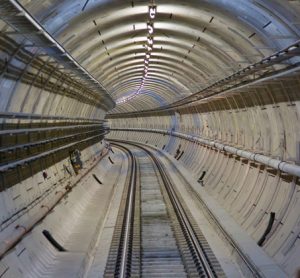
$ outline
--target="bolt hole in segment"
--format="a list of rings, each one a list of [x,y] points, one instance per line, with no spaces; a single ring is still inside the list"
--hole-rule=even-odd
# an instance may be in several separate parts
[[[146,149],[136,145],[113,145],[129,153],[131,167],[128,174],[119,211],[105,271],[104,277],[226,277],[222,269],[195,221],[172,185],[171,180],[161,162],[157,159]]]

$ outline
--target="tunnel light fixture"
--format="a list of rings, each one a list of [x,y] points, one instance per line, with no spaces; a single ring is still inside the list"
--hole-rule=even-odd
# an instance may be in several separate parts
[[[148,37],[147,40],[147,41],[149,45],[153,45],[153,38],[152,37]]]
[[[147,60],[148,59],[150,59],[150,54],[148,52],[146,55]]]

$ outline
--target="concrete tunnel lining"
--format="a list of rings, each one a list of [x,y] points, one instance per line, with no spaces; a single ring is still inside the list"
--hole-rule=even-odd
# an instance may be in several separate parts
[[[1,250],[0,277],[41,277],[43,260],[58,256],[37,232],[44,224],[60,242],[66,242],[76,249],[59,228],[57,219],[64,220],[64,211],[78,210],[78,220],[71,212],[74,228],[83,229],[86,212],[93,208],[92,194],[107,194],[94,230],[90,234],[90,244],[83,249],[94,259],[89,261],[82,255],[83,248],[72,262],[81,268],[63,268],[64,277],[74,277],[75,272],[83,277],[96,277],[94,271],[103,270],[104,262],[99,260],[95,247],[103,246],[108,255],[108,246],[103,245],[102,229],[106,224],[105,215],[116,215],[109,202],[118,202],[121,193],[113,187],[106,189],[91,183],[84,194],[85,182],[92,173],[101,174],[101,182],[112,185],[106,173],[118,168],[120,187],[125,179],[126,157],[121,151],[102,157],[110,139],[141,143],[155,149],[157,157],[162,152],[181,171],[188,175],[191,183],[209,199],[208,203],[236,225],[240,236],[252,246],[240,242],[245,253],[256,250],[269,262],[265,265],[254,262],[262,277],[272,277],[274,268],[287,277],[294,277],[299,269],[300,239],[299,205],[300,148],[299,103],[300,91],[299,62],[300,50],[299,1],[265,0],[254,1],[188,0],[127,1],[109,0],[51,0],[47,1],[27,0],[3,0],[0,4],[0,116],[1,120],[0,145],[0,231]],[[71,169],[70,155],[75,150],[81,151],[84,167],[77,176],[75,170],[68,174],[65,169]],[[275,213],[274,222],[261,247],[256,246],[267,226],[270,215]],[[61,200],[53,209],[55,215],[40,221],[56,201]],[[236,261],[230,256],[232,269],[238,268]],[[204,171],[203,186],[196,182]],[[239,269],[241,277],[247,277],[247,272]],[[178,183],[183,196],[188,196]],[[226,268],[227,273],[237,273]]]

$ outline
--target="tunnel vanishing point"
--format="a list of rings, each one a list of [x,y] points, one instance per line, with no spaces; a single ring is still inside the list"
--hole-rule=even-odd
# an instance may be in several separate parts
[[[300,277],[300,0],[147,0],[0,0],[0,278],[145,277],[248,277]]]

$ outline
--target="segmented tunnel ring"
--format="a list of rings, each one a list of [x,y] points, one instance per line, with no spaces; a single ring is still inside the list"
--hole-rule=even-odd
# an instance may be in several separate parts
[[[65,277],[103,275],[114,224],[124,184],[128,162],[124,150],[114,153],[105,139],[127,140],[153,147],[167,170],[169,165],[181,171],[182,176],[169,172],[176,185],[179,202],[187,201],[188,208],[209,242],[226,275],[230,277],[297,277],[300,265],[300,189],[300,1],[272,0],[49,0],[0,0],[0,277]],[[143,152],[136,149],[136,178],[141,187],[131,188],[129,176],[126,186],[142,198],[133,198],[136,206],[129,206],[134,216],[133,226],[127,229],[121,244],[125,246],[119,253],[121,276],[126,276],[127,250],[132,249],[128,266],[132,276],[138,277],[141,272],[151,271],[151,264],[143,264],[144,256],[142,249],[153,255],[147,243],[156,237],[155,244],[164,240],[173,248],[182,234],[173,229],[173,222],[180,227],[178,218],[169,198],[158,169]],[[182,276],[187,269],[181,249],[174,248],[174,267]],[[151,196],[146,195],[156,183],[157,219],[141,214],[150,210]],[[55,241],[68,250],[62,257],[42,234],[43,230],[49,231]],[[165,233],[156,235],[141,233],[141,227],[146,231],[165,220]],[[84,242],[79,238],[93,232]],[[104,221],[105,213],[112,217]],[[59,199],[66,193],[68,198]],[[167,208],[158,213],[160,207]],[[147,257],[148,262],[156,259]],[[162,211],[168,212],[169,219]],[[92,224],[97,221],[97,228]]]

